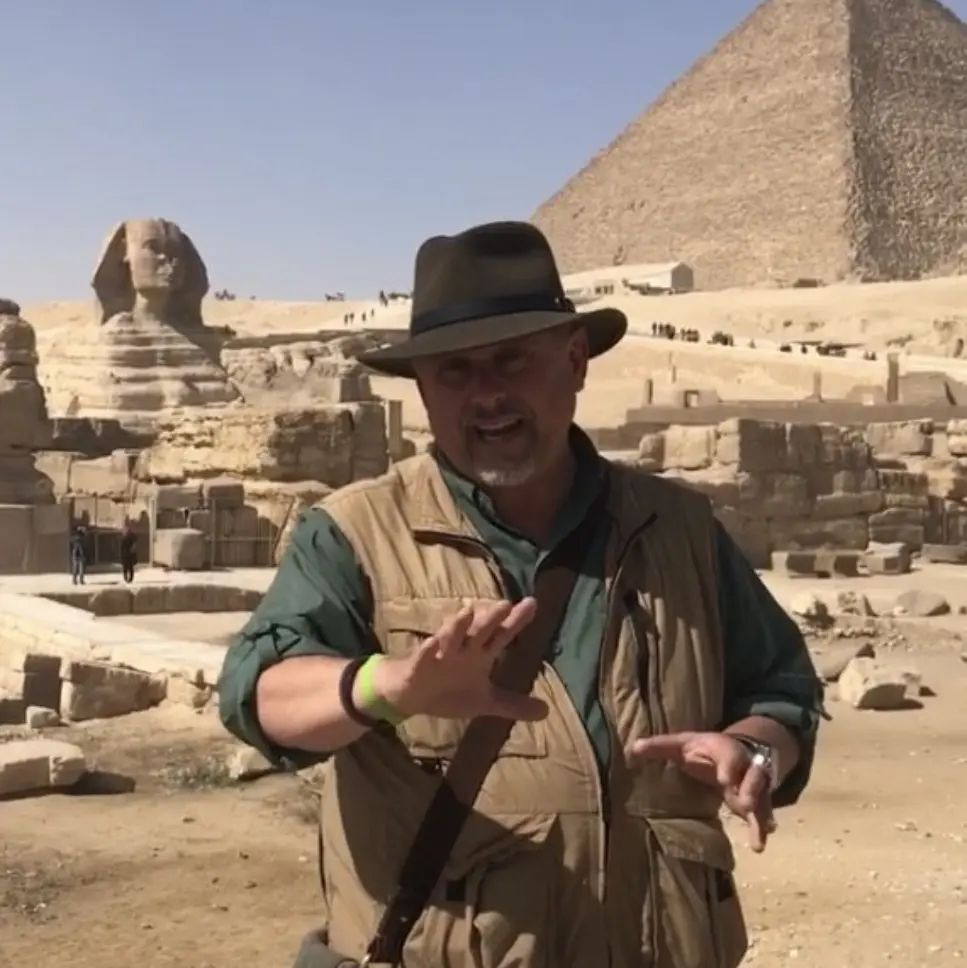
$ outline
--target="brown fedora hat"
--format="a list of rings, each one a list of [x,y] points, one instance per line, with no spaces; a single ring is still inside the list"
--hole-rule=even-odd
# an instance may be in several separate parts
[[[506,221],[480,225],[453,236],[437,236],[424,241],[416,256],[409,337],[400,343],[360,354],[358,360],[382,374],[413,378],[412,360],[421,358],[469,350],[523,337],[575,322],[581,323],[586,330],[592,358],[601,355],[619,342],[627,330],[627,317],[619,310],[607,308],[579,314],[566,294],[548,241],[536,227],[525,222]]]

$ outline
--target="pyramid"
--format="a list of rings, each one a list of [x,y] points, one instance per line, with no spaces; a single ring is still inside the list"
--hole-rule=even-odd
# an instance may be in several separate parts
[[[683,261],[694,268],[697,288],[710,289],[767,284],[789,285],[802,278],[830,282],[913,279],[967,268],[967,26],[936,0],[766,0],[534,214],[531,220],[549,235],[564,273],[624,264]]]

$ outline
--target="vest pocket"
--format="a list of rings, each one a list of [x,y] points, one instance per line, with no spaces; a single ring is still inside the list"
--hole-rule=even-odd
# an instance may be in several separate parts
[[[655,968],[738,968],[748,949],[747,931],[733,876],[734,858],[728,836],[712,823],[691,819],[669,820],[648,820],[651,833],[652,892]]]
[[[467,602],[463,600],[444,600],[434,599],[383,603],[381,607],[384,625],[383,648],[387,655],[406,657],[438,631],[445,621],[459,611]],[[445,719],[421,715],[408,718],[396,731],[414,759],[424,761],[450,761],[470,720]],[[507,741],[501,749],[500,757],[543,758],[547,756],[546,738],[537,724],[515,722]]]
[[[442,877],[434,901],[414,928],[404,951],[403,963],[410,968],[504,968],[521,964],[533,968],[556,968],[550,955],[557,933],[553,918],[556,881],[551,862],[556,855],[547,843],[555,824],[554,817],[500,818],[508,826],[499,828],[488,820],[489,834],[485,836],[479,815],[470,821],[478,829],[461,840]]]

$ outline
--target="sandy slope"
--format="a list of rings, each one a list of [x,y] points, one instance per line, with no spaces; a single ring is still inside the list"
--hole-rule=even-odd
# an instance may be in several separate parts
[[[884,348],[890,341],[910,342],[910,347],[944,351],[959,336],[967,336],[967,275],[923,281],[860,285],[839,285],[816,289],[769,289],[702,292],[669,297],[618,297],[608,302],[625,310],[634,324],[647,327],[657,320],[710,333],[719,327],[742,337],[770,337],[777,339],[804,337],[834,339]],[[239,333],[308,332],[341,325],[345,313],[356,312],[356,325],[361,325],[361,314],[376,309],[375,324],[386,327],[406,327],[408,320],[407,306],[380,307],[377,302],[309,303],[239,300],[232,302],[207,301],[205,312],[208,323],[233,326]],[[23,307],[23,315],[41,331],[91,321],[93,308],[84,302],[36,303]]]

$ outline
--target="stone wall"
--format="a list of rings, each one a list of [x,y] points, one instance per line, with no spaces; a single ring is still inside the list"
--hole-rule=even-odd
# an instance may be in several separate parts
[[[916,550],[926,543],[959,543],[967,540],[967,420],[936,425],[930,420],[870,425],[864,429],[824,424],[791,424],[738,418],[714,426],[676,426],[641,437],[636,464],[697,488],[711,498],[721,521],[757,567],[769,567],[771,552],[815,548],[864,549],[871,543],[901,542]]]
[[[130,522],[139,536],[139,560],[180,568],[271,566],[299,512],[340,486],[385,472],[389,462],[388,421],[400,437],[398,412],[379,400],[326,407],[287,410],[187,411],[160,422],[156,441],[145,450],[118,450],[102,458],[67,452],[43,452],[36,463],[52,482],[55,493],[71,519],[89,528],[95,565],[117,563],[120,532]],[[59,539],[56,562],[44,570],[66,569],[67,541]],[[8,571],[18,572],[27,538],[9,544],[16,557]]]

